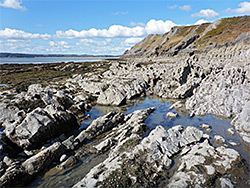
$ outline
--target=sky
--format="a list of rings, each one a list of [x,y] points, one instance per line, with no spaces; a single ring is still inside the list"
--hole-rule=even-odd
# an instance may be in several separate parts
[[[27,53],[50,54],[75,54],[108,55],[120,55],[147,36],[149,34],[160,34],[168,32],[173,26],[180,25],[184,26],[186,25],[201,24],[207,22],[212,22],[220,18],[246,15],[250,15],[250,0],[109,0],[111,1],[103,0],[0,0],[0,52]]]

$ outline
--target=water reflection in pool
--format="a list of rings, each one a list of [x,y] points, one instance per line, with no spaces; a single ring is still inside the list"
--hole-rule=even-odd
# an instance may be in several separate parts
[[[129,102],[131,103],[126,107],[121,108],[117,107],[101,106],[97,105],[90,110],[86,115],[90,115],[89,119],[82,121],[81,125],[81,129],[87,128],[91,123],[95,119],[109,112],[114,110],[123,112],[127,114],[134,112],[134,111],[151,107],[155,107],[156,109],[148,118],[145,123],[151,129],[145,134],[147,134],[154,128],[158,125],[161,125],[167,129],[168,129],[176,125],[182,125],[185,127],[190,126],[194,126],[200,129],[200,125],[204,124],[209,124],[212,130],[210,134],[210,141],[214,146],[215,144],[213,140],[214,135],[220,135],[224,137],[227,141],[233,141],[237,143],[241,143],[240,145],[233,148],[240,152],[244,159],[250,164],[249,153],[241,142],[241,141],[237,134],[231,136],[226,130],[231,127],[230,124],[230,119],[220,119],[212,115],[206,115],[202,117],[189,117],[189,112],[184,108],[176,109],[169,110],[169,107],[177,100],[164,100],[160,98],[152,97],[148,97],[142,98]],[[80,162],[75,168],[65,172],[50,173],[46,173],[44,177],[38,179],[30,186],[35,187],[71,187],[86,175],[89,170],[93,167],[93,164],[97,164],[106,158],[105,157],[99,156],[89,156],[88,158],[84,157],[80,160]],[[179,116],[175,119],[169,119],[166,115],[168,111],[177,112]],[[92,158],[89,161],[89,157]]]

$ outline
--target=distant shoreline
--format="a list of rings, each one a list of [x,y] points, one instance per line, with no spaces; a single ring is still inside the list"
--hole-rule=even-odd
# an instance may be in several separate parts
[[[78,58],[78,57],[81,58],[116,58],[121,56],[115,55],[91,55],[85,54],[81,55],[73,54],[34,54],[16,53],[0,53],[0,58],[49,58],[47,57],[52,58],[68,58],[66,57],[73,58],[71,57]]]

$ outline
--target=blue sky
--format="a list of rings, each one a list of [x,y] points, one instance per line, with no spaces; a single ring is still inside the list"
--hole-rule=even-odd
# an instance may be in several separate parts
[[[103,0],[8,0],[0,0],[0,52],[40,53],[85,54],[111,54],[116,55],[121,54],[149,34],[156,33],[164,33],[170,30],[170,28],[176,25],[187,25],[200,24],[206,22],[211,22],[220,18],[226,17],[246,15],[250,15],[250,0],[228,0],[145,0],[111,0],[109,1]]]

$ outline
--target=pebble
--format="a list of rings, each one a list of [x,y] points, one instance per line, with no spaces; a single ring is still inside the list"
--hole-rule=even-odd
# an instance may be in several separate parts
[[[227,128],[227,132],[231,134],[232,135],[236,134],[235,133],[235,130],[233,128],[229,128],[228,130]]]
[[[63,162],[68,158],[66,154],[63,154],[60,158],[60,162]]]
[[[171,118],[171,119],[179,117],[178,116],[178,114],[173,112],[169,112],[165,115],[170,118]]]
[[[223,137],[219,135],[215,135],[214,137],[214,141],[218,143],[219,144],[224,144],[226,142],[224,138]]]

